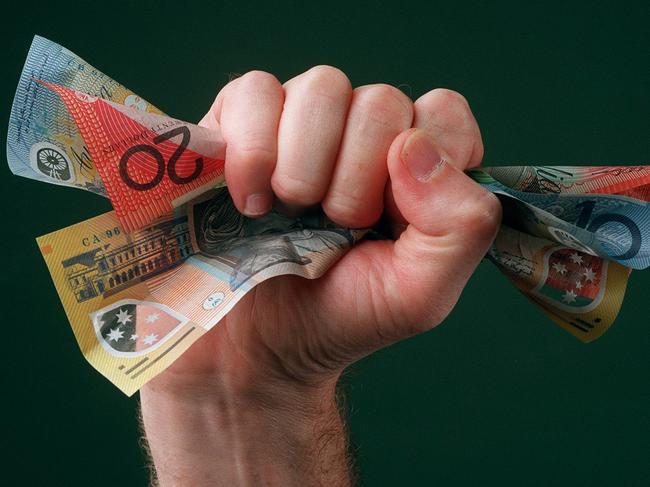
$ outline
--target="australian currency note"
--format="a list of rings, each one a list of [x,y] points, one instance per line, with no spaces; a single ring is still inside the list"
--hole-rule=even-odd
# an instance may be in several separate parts
[[[347,249],[366,234],[386,239],[375,231],[336,228],[324,215],[316,213],[294,220],[277,213],[252,221],[237,213],[223,185],[224,142],[219,133],[168,116],[58,45],[37,37],[30,51],[13,106],[8,139],[8,160],[13,173],[52,183],[80,187],[109,197],[116,210],[37,239],[83,354],[103,374],[129,395],[167,366],[206,331],[216,324],[250,288],[266,279],[283,274],[295,274],[312,279],[323,274]],[[586,343],[597,338],[613,323],[623,300],[630,268],[642,269],[650,266],[650,168],[646,166],[596,167],[512,166],[484,168],[467,173],[479,183],[499,196],[504,207],[504,223],[487,256],[528,297],[559,325]]]

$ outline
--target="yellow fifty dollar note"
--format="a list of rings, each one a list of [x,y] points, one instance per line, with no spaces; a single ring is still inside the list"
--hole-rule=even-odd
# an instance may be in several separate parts
[[[123,232],[113,211],[38,238],[37,242],[46,262],[82,352],[90,363],[129,396],[169,365],[202,335],[216,324],[256,284],[275,275],[294,274],[313,279],[323,274],[364,232],[336,228],[321,214],[307,215],[296,220],[274,213],[260,219],[249,219],[238,213],[225,188],[210,192],[160,219],[150,226],[129,235]]]

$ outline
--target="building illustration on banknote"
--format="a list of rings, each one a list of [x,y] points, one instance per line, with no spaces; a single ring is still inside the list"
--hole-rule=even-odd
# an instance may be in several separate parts
[[[115,247],[108,245],[98,247],[78,255],[66,259],[61,263],[66,273],[66,281],[79,303],[101,295],[110,295],[129,287],[135,283],[144,281],[170,269],[179,264],[193,253],[186,215],[132,233],[129,244]]]
[[[275,212],[259,219],[246,218],[237,211],[227,191],[223,188],[188,206],[187,211],[191,217],[181,214],[128,235],[128,244],[118,246],[104,245],[66,259],[62,261],[67,284],[79,303],[101,295],[110,296],[133,285],[155,277],[179,265],[192,255],[197,254],[230,270],[230,287],[234,291],[256,274],[276,264],[287,263],[306,265],[312,262],[308,254],[341,249],[351,246],[355,238],[349,230],[338,228],[328,228],[322,217],[307,216],[297,219],[291,219]]]

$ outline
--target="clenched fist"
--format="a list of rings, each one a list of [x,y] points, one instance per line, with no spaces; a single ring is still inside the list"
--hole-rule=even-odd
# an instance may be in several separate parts
[[[369,228],[383,216],[393,228],[395,241],[365,241],[354,247],[320,279],[307,280],[294,276],[280,276],[258,285],[211,331],[141,391],[144,423],[160,485],[313,485],[344,486],[352,483],[346,453],[345,429],[336,406],[335,385],[343,369],[365,355],[414,334],[428,330],[444,320],[496,234],[500,220],[499,201],[462,172],[479,164],[484,153],[479,128],[465,99],[456,92],[437,88],[412,101],[399,90],[383,83],[353,88],[344,73],[333,67],[319,65],[282,84],[271,74],[254,70],[232,81],[222,89],[200,125],[220,130],[227,144],[225,175],[236,208],[249,217],[263,216],[274,206],[294,215],[317,204],[339,226]]]

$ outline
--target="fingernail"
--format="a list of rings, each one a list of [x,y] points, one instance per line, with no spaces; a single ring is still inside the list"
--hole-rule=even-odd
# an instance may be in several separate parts
[[[411,176],[418,181],[425,182],[431,179],[436,170],[439,168],[443,161],[442,157],[427,135],[418,130],[412,133],[406,141],[402,149],[401,158]]]
[[[263,215],[270,211],[271,207],[272,201],[271,195],[267,193],[254,193],[247,196],[245,204],[244,213],[247,216],[254,217]]]

